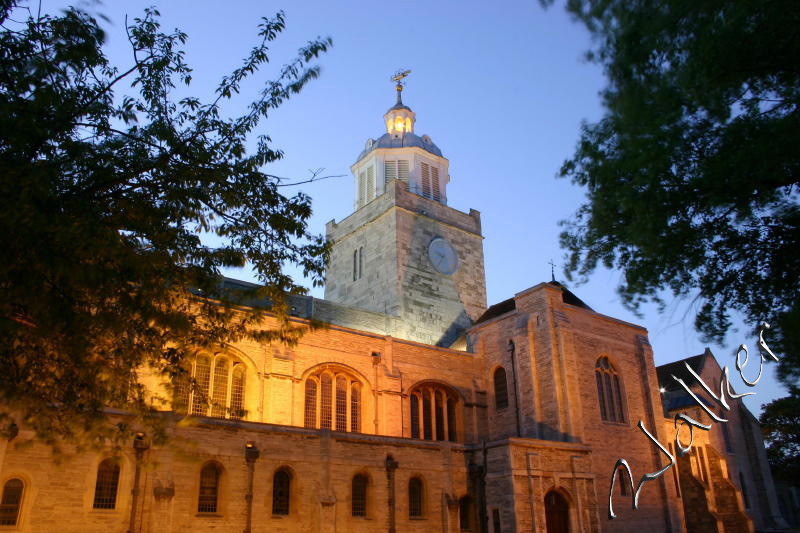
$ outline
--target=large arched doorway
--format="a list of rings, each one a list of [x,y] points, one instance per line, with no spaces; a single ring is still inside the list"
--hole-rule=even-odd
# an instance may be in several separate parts
[[[545,497],[545,506],[547,533],[569,533],[569,505],[565,498],[555,490],[547,493]]]

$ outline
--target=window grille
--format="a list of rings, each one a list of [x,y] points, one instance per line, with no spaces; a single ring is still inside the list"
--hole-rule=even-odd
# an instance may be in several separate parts
[[[191,372],[179,374],[175,379],[174,386],[174,410],[183,413],[187,412],[189,405]]]
[[[175,395],[173,408],[178,411],[184,411],[186,406],[190,406],[190,413],[194,415],[221,417],[228,417],[239,420],[245,416],[245,387],[246,369],[243,364],[232,361],[230,357],[220,356],[213,358],[207,355],[200,355],[195,362],[193,372],[177,376],[175,382]]]
[[[352,516],[363,517],[367,516],[367,489],[368,481],[366,476],[359,474],[354,477],[352,483],[352,507],[351,505]]]
[[[347,383],[344,376],[338,376],[336,379],[336,398],[335,402],[336,408],[336,425],[335,429],[338,431],[346,431],[347,425]]]
[[[214,371],[212,401],[211,416],[216,417],[224,417],[226,413],[228,386],[229,365],[227,359],[223,358],[218,358],[215,364]]]
[[[367,192],[366,201],[368,202],[374,199],[376,195],[376,188],[375,177],[374,166],[370,166],[367,170]]]
[[[422,195],[427,198],[431,198],[430,168],[427,163],[421,163]]]
[[[420,438],[419,425],[419,397],[415,394],[410,395],[410,408],[411,426],[411,430],[412,438]]]
[[[327,374],[322,374],[320,382],[321,404],[320,423],[320,427],[326,429],[332,429],[332,397],[332,383],[331,376]]]
[[[500,367],[495,370],[494,375],[495,403],[497,409],[503,409],[508,407],[509,403],[508,394],[506,373],[504,367]]]
[[[3,487],[2,497],[0,500],[0,526],[13,526],[17,525],[22,499],[24,488],[23,482],[19,479],[14,478],[7,481]]]
[[[351,432],[360,432],[360,419],[359,415],[360,411],[360,388],[359,384],[355,383],[351,386],[351,400],[350,404],[351,410]]]
[[[440,188],[439,175],[439,169],[436,167],[431,167],[431,175],[433,195],[433,198],[436,202],[441,200]]]
[[[384,161],[384,184],[388,184],[392,180],[397,178],[397,161]]]
[[[245,379],[245,372],[243,364],[238,364],[234,366],[231,388],[231,408],[230,417],[233,419],[241,419],[244,415],[244,401]]]
[[[305,387],[305,403],[304,424],[306,428],[316,428],[317,395],[317,385],[315,381],[311,379],[307,379]]]
[[[115,509],[120,471],[120,467],[118,463],[111,459],[106,459],[98,465],[94,499],[93,504],[93,508],[98,509]]]
[[[201,470],[198,504],[198,513],[216,513],[217,511],[220,470],[213,464],[208,464]]]
[[[357,380],[347,373],[326,368],[306,378],[305,387],[304,426],[310,428],[321,428],[347,432],[349,423],[350,431],[359,432],[361,421],[360,411],[362,400],[361,385]],[[319,411],[319,419],[316,412]]]
[[[614,422],[623,422],[625,421],[620,379],[616,371],[609,361],[607,357],[601,357],[597,362],[595,370],[595,374],[598,392],[598,398],[602,419]]]
[[[194,398],[192,406],[192,414],[207,415],[208,398],[211,374],[211,366],[209,357],[202,356],[197,359],[195,367],[195,374],[196,386],[193,394]]]
[[[284,469],[280,469],[274,473],[273,484],[273,492],[272,515],[289,515],[290,493],[290,488],[291,478],[289,473]]]
[[[442,398],[442,393],[436,390],[434,398],[435,415],[436,419],[435,423],[436,429],[436,440],[440,441],[445,440],[444,415],[444,410]]]
[[[419,478],[414,477],[409,480],[408,493],[408,499],[409,517],[423,517],[423,483]]]

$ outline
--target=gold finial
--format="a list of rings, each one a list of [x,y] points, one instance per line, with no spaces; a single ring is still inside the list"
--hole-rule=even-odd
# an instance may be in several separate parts
[[[403,89],[404,85],[403,79],[408,76],[411,72],[411,70],[407,70],[399,69],[391,78],[392,81],[396,82],[397,98],[397,104],[402,105],[401,97],[401,93]]]

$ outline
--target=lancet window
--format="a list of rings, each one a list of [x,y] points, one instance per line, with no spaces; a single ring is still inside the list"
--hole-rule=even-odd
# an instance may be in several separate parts
[[[412,438],[419,438],[427,440],[452,441],[457,441],[458,398],[455,393],[448,388],[438,384],[427,384],[414,388],[409,395],[409,400]]]
[[[244,364],[226,354],[200,354],[192,364],[189,375],[181,377],[176,385],[174,406],[176,410],[198,415],[224,418],[241,419],[245,413],[245,400],[246,370]],[[190,385],[193,379],[195,386]]]
[[[361,432],[362,385],[360,381],[347,373],[335,368],[326,368],[315,373],[307,378],[305,384],[304,426],[310,428],[320,428],[340,431]]]
[[[218,509],[218,497],[221,474],[221,468],[214,463],[207,463],[201,471],[198,499],[198,513],[217,513]]]
[[[114,459],[106,459],[100,463],[97,470],[97,474],[94,499],[93,504],[93,508],[98,509],[115,509],[116,501],[120,472],[120,466]]]
[[[24,490],[24,483],[19,479],[13,478],[5,482],[2,488],[2,495],[0,495],[0,526],[16,526],[18,522],[20,509]]]
[[[614,422],[624,422],[625,418],[623,406],[620,379],[614,367],[609,361],[607,357],[600,357],[596,363],[595,374],[598,397],[602,420]]]

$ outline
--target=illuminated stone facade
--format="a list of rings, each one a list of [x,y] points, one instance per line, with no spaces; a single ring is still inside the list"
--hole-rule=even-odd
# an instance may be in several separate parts
[[[595,312],[557,282],[541,283],[486,309],[480,214],[463,213],[446,205],[447,161],[427,136],[413,138],[414,113],[400,103],[385,116],[388,137],[369,142],[353,168],[357,188],[355,213],[326,229],[335,242],[324,300],[293,297],[290,308],[298,323],[314,317],[330,325],[306,334],[295,347],[244,342],[197,354],[190,369],[205,396],[179,386],[175,406],[162,405],[171,440],[167,446],[151,446],[146,435],[119,452],[82,453],[60,462],[23,427],[13,439],[0,442],[0,482],[10,495],[0,512],[1,530],[40,532],[269,532],[452,532],[749,531],[775,523],[774,510],[760,500],[770,495],[771,478],[763,463],[763,449],[750,413],[740,407],[730,423],[736,453],[726,453],[718,428],[709,435],[695,430],[696,456],[682,457],[678,469],[644,485],[635,512],[619,481],[614,493],[616,520],[607,520],[609,482],[617,459],[626,458],[635,480],[664,466],[665,458],[637,427],[639,420],[660,443],[675,437],[667,396],[662,397],[646,329]],[[154,396],[169,396],[173,386],[152,376],[145,379]],[[735,481],[740,471],[752,485],[747,506]],[[713,379],[714,363],[703,370]]]

